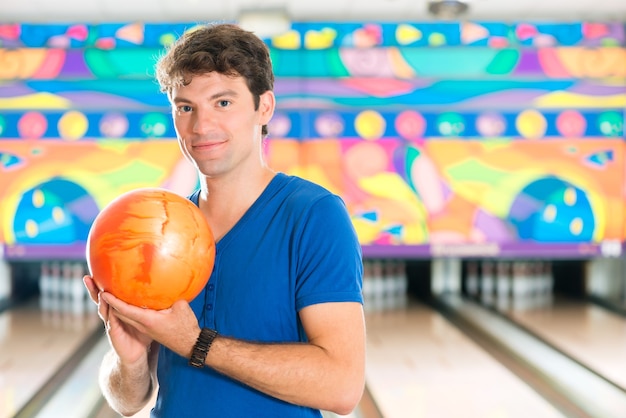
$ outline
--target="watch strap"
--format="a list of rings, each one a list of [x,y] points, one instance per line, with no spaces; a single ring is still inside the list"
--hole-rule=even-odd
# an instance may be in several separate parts
[[[193,348],[191,356],[189,361],[189,365],[198,368],[202,368],[205,366],[205,362],[207,355],[214,340],[218,335],[217,331],[207,328],[202,328],[199,335],[197,340]]]

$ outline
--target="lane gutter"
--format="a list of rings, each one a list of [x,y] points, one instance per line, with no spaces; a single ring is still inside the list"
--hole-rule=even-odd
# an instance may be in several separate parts
[[[572,418],[619,417],[626,416],[626,391],[530,333],[507,318],[456,294],[450,294],[424,301],[440,313],[536,391],[566,416]]]
[[[100,340],[103,338],[104,332],[102,327],[97,326],[91,334],[87,337],[73,354],[69,358],[24,405],[14,416],[14,418],[28,418],[35,417],[58,392],[80,364],[88,355]]]

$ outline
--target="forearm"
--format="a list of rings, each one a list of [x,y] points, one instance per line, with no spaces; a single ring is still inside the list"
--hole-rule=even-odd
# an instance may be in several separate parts
[[[271,396],[292,403],[344,414],[349,413],[360,399],[364,387],[363,360],[359,354],[346,361],[340,361],[322,347],[308,343],[284,344],[257,344],[222,337],[218,337],[214,342],[205,363],[219,372]]]
[[[99,378],[102,392],[105,398],[111,407],[122,415],[127,416],[133,415],[144,407],[151,396],[155,385],[153,374],[151,370],[156,361],[157,350],[147,351],[145,358],[133,364],[123,364],[117,355],[114,350],[110,350],[104,357],[101,365]]]

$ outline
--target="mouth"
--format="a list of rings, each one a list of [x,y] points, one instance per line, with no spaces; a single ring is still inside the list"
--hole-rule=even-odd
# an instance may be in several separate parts
[[[215,141],[211,142],[204,142],[193,144],[192,145],[192,149],[195,151],[209,151],[214,150],[225,144],[225,141]]]

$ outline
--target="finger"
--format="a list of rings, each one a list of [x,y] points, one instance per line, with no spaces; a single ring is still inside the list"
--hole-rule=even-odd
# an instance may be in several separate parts
[[[111,308],[126,315],[130,315],[131,316],[140,314],[144,309],[130,304],[117,297],[111,293],[107,292],[102,292],[101,299],[105,301]]]
[[[182,310],[189,309],[189,302],[185,301],[187,300],[180,300],[176,301],[169,309],[179,311],[177,310]]]
[[[115,316],[116,321],[120,321],[131,326],[141,332],[146,333],[148,328],[154,325],[157,318],[154,310],[138,307],[122,300],[107,292],[102,292],[101,297],[109,306],[109,316]]]
[[[108,326],[109,316],[109,312],[110,308],[108,303],[101,297],[102,293],[101,291],[97,296],[98,312],[99,317],[101,318],[104,323]]]
[[[87,290],[92,301],[97,304],[98,302],[98,296],[99,290],[90,276],[86,275],[83,278],[83,282]]]
[[[141,317],[145,309],[141,308],[131,305],[116,297],[110,293],[106,292],[102,292],[100,297],[109,307],[109,315],[115,313],[118,318],[125,322],[134,321]]]
[[[131,317],[126,316],[114,309],[111,309],[109,313],[109,325],[112,327],[118,327],[122,326],[126,328],[129,327],[141,333],[147,333],[147,330],[143,323]]]
[[[111,329],[111,327],[118,326],[120,326],[123,322],[115,313],[115,311],[110,310],[107,320],[105,324],[107,331]]]

